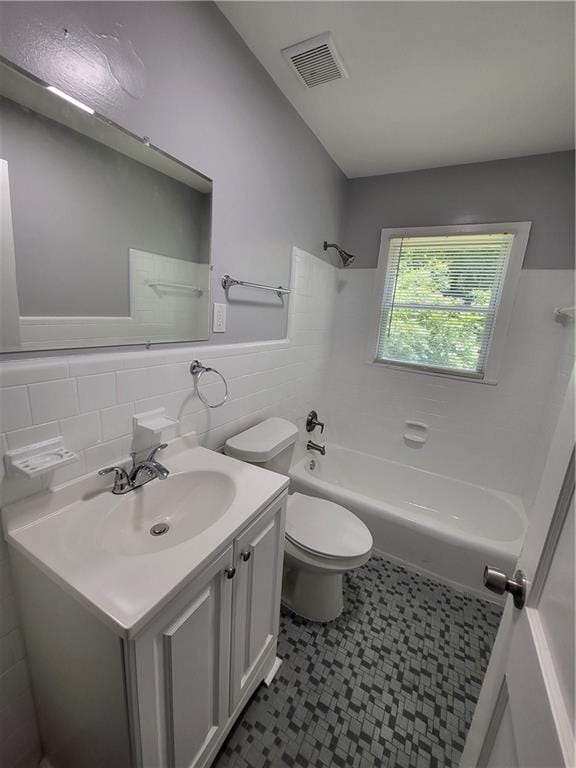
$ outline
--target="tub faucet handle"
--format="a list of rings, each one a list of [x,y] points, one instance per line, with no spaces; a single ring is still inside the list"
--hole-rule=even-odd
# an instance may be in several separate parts
[[[323,433],[325,425],[324,423],[319,421],[317,412],[315,410],[311,410],[307,417],[306,424],[306,428],[307,432],[312,432],[318,425],[320,428],[322,433]]]

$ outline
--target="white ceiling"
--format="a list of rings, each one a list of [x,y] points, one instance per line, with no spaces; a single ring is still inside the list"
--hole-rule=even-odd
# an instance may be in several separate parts
[[[573,146],[574,86],[574,6],[568,2],[219,2],[219,7],[347,176],[354,177],[464,163],[568,149]],[[351,77],[308,89],[303,86],[280,53],[282,48],[330,30]]]

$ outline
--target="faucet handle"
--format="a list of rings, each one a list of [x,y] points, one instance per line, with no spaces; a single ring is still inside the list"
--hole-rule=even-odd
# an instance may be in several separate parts
[[[126,471],[123,467],[113,466],[111,467],[104,468],[98,471],[98,475],[101,476],[106,475],[113,472],[115,473],[114,484],[114,490],[120,490],[125,488],[129,483],[129,479],[128,475]]]
[[[115,472],[117,476],[122,474],[126,472],[123,468],[115,466],[111,466],[111,467],[104,468],[100,470],[96,473],[100,476],[106,475],[112,472]]]
[[[156,453],[161,450],[163,450],[168,447],[168,443],[162,443],[152,449],[147,459],[147,461],[153,461],[155,458]]]
[[[311,410],[307,417],[306,424],[306,432],[312,432],[318,425],[321,429],[321,433],[323,433],[325,425],[324,423],[319,421],[317,412],[315,410]]]

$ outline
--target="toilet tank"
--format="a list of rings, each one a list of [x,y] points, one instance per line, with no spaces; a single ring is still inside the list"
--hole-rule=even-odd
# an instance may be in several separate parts
[[[272,417],[249,429],[242,432],[226,441],[224,451],[226,455],[266,468],[284,475],[288,475],[295,443],[298,435],[298,429],[292,422],[278,417]]]

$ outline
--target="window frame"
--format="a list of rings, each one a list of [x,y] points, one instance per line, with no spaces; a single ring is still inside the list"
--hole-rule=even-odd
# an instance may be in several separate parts
[[[506,339],[532,224],[531,220],[518,222],[504,222],[421,227],[383,228],[381,232],[379,255],[373,294],[371,320],[371,333],[369,334],[368,363],[385,368],[493,385],[497,384],[505,349]],[[493,332],[486,359],[485,373],[480,374],[398,361],[387,360],[376,357],[380,332],[381,311],[385,286],[391,238],[453,235],[498,234],[504,232],[515,234],[505,273],[499,302],[496,310]]]

